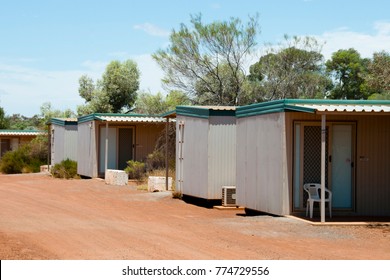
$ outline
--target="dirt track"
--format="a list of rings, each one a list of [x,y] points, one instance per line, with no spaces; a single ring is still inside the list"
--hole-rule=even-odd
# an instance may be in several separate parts
[[[0,259],[75,259],[79,260],[88,259],[205,259],[390,259],[390,227],[349,227],[315,226],[289,218],[279,218],[267,216],[244,216],[242,210],[224,211],[199,207],[172,198],[170,193],[149,193],[138,191],[132,186],[120,187],[107,185],[100,180],[61,180],[42,175],[0,175]]]

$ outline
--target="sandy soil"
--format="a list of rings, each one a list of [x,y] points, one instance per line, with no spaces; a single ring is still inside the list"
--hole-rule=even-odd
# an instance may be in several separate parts
[[[201,259],[205,260],[222,259],[298,259],[390,259],[390,228],[386,226],[314,226],[292,218],[264,216],[245,216],[243,210],[217,210],[195,206],[173,198],[169,192],[151,193],[137,190],[134,186],[119,187],[107,185],[103,182],[95,179],[85,180],[62,180],[39,174],[30,175],[0,175],[0,259],[52,259],[56,260],[73,259],[77,260],[96,259],[166,259]]]

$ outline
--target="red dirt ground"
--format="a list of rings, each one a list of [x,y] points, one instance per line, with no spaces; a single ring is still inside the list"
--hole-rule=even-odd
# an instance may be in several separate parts
[[[107,185],[102,180],[62,180],[39,174],[30,175],[0,175],[0,259],[46,259],[63,260],[110,259],[114,260],[127,259],[172,259],[193,260],[198,259],[209,260],[246,259],[259,260],[292,259],[296,260],[309,259],[379,259],[390,260],[390,226],[314,226],[292,218],[264,216],[245,216],[243,210],[220,210],[198,207],[173,198],[169,192],[151,193],[137,190],[134,186],[119,187]]]

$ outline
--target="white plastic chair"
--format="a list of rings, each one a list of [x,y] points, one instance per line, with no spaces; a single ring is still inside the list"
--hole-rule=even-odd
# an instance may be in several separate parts
[[[314,217],[313,216],[313,212],[314,202],[321,202],[320,193],[321,189],[321,185],[320,184],[312,183],[308,183],[303,186],[304,190],[308,193],[308,196],[306,208],[306,216],[308,215],[308,211],[310,206],[310,218]],[[328,202],[328,204],[330,219],[332,216],[332,193],[329,189],[325,188],[325,202]]]

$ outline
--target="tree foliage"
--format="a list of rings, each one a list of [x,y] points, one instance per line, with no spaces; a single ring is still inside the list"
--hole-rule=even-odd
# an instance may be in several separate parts
[[[342,49],[332,54],[331,59],[326,62],[327,71],[331,74],[334,80],[334,85],[329,97],[335,99],[367,99],[369,92],[366,85],[364,77],[367,73],[367,65],[369,60],[361,58],[359,52],[352,48],[348,49],[349,50]]]
[[[147,114],[152,115],[161,114],[165,112],[170,111],[175,109],[177,105],[190,105],[190,101],[188,97],[182,92],[178,91],[171,91],[165,98],[161,93],[153,94],[144,92],[140,94],[137,99],[134,112],[142,114]]]
[[[41,111],[40,116],[40,128],[42,128],[43,129],[46,124],[50,119],[55,118],[70,118],[75,117],[75,113],[71,110],[67,109],[63,111],[57,109],[53,109],[51,104],[50,102],[46,102],[41,105],[40,110]]]
[[[5,115],[5,112],[3,108],[1,106],[0,109],[0,129],[5,129],[9,127],[9,122]]]
[[[127,60],[122,63],[118,61],[113,61],[109,63],[104,74],[102,78],[102,90],[107,94],[109,103],[112,107],[112,111],[115,113],[120,112],[123,107],[127,109],[131,109],[136,99],[137,93],[139,86],[139,71],[135,62],[131,60]]]
[[[109,63],[106,68],[101,80],[93,81],[94,80],[86,75],[81,76],[79,80],[79,95],[86,100],[86,104],[78,107],[78,114],[81,115],[99,112],[104,113],[118,113],[124,110],[130,110],[132,107],[137,97],[137,91],[139,87],[139,72],[136,62],[129,60],[122,62],[116,60]]]
[[[239,104],[239,100],[243,84],[245,80],[245,60],[256,45],[256,36],[259,31],[258,22],[258,17],[249,17],[249,21],[244,25],[239,18],[232,18],[228,21],[215,21],[209,24],[203,24],[201,15],[191,16],[191,28],[182,23],[178,31],[174,30],[170,36],[170,46],[165,50],[160,50],[153,54],[153,57],[166,74],[162,82],[169,88],[182,90],[198,104],[235,105]]]
[[[37,114],[31,117],[27,117],[20,114],[14,114],[6,117],[8,126],[6,127],[7,129],[26,130],[33,130],[42,128],[43,122],[41,118],[38,114]]]
[[[385,95],[390,93],[390,53],[383,51],[381,52],[377,52],[373,54],[373,59],[369,61],[368,66],[368,73],[366,77],[367,86],[374,92],[380,94],[385,94]]]
[[[254,89],[252,92],[252,98],[255,101],[269,100],[287,98],[323,98],[325,94],[330,82],[324,71],[323,62],[323,57],[320,51],[320,46],[314,38],[308,37],[303,38],[295,37],[291,39],[285,35],[285,45],[280,46],[279,49],[271,48],[267,51],[267,54],[261,57],[258,62],[250,66],[250,73],[248,76],[249,83]]]

